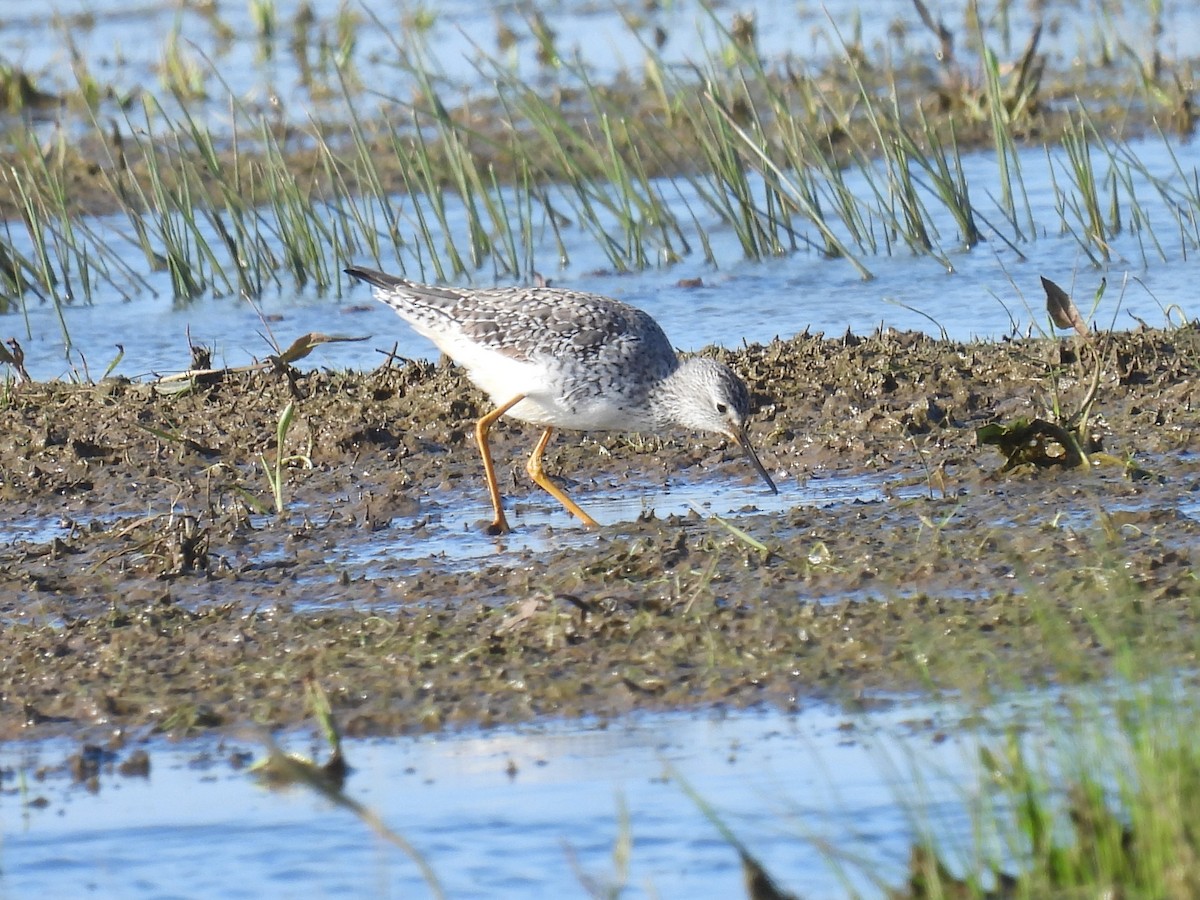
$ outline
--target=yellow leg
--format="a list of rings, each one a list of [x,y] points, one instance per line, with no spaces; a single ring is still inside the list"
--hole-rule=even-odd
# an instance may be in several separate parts
[[[520,394],[481,418],[476,422],[475,435],[482,459],[490,498],[494,509],[494,518],[487,530],[489,534],[495,535],[507,533],[510,529],[503,511],[502,502],[488,441],[488,434],[493,423],[523,399],[524,395]]]
[[[544,474],[542,463],[542,456],[553,432],[553,428],[547,427],[543,432],[533,451],[526,465],[527,472],[533,481],[554,497],[570,512],[589,526],[598,527],[598,523],[585,512]]]

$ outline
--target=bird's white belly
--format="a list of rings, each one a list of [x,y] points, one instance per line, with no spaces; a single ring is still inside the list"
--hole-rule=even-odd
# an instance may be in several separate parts
[[[597,401],[570,408],[564,406],[553,397],[542,399],[531,396],[515,406],[506,415],[535,424],[570,430],[593,431],[620,431],[643,430],[631,417],[628,410],[605,401]]]
[[[462,338],[455,338],[442,334],[427,334],[440,349],[465,368],[470,379],[485,392],[497,407],[507,403],[520,394],[526,398],[505,413],[509,417],[539,425],[571,430],[637,430],[639,426],[626,409],[604,396],[565,398],[557,366],[512,357]]]

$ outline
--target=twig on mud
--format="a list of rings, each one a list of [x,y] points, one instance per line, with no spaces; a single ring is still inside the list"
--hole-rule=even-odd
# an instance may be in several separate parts
[[[356,337],[340,335],[327,335],[315,332],[310,332],[298,338],[285,350],[258,362],[236,367],[193,369],[159,378],[154,384],[160,391],[163,385],[179,385],[173,390],[167,392],[184,391],[191,387],[191,382],[198,379],[252,372],[287,370],[294,363],[306,357],[318,346],[325,343],[360,342],[367,340],[367,336]]]

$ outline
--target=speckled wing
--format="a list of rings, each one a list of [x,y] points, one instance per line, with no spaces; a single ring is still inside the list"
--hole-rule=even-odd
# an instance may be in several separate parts
[[[435,334],[462,336],[474,343],[514,359],[546,363],[551,360],[566,368],[637,369],[645,379],[665,378],[676,366],[676,356],[662,330],[647,313],[611,298],[567,290],[541,287],[468,290],[419,284],[382,273],[355,268],[348,271],[381,289],[378,297],[442,347]]]

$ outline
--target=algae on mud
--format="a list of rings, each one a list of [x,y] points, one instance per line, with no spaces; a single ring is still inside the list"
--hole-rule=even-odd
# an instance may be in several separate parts
[[[833,339],[810,335],[718,354],[747,378],[757,405],[749,431],[787,496],[809,478],[835,472],[869,473],[892,498],[737,515],[735,525],[752,543],[701,515],[612,523],[578,545],[514,554],[480,534],[480,563],[472,569],[420,551],[389,559],[389,541],[419,547],[422,531],[483,492],[469,428],[483,401],[455,369],[418,363],[364,373],[230,373],[166,395],[149,383],[12,384],[0,415],[0,528],[57,516],[69,525],[0,545],[0,594],[7,623],[0,637],[0,734],[102,725],[146,725],[174,732],[245,723],[296,724],[304,718],[303,679],[318,677],[348,734],[387,733],[551,715],[614,715],[630,709],[767,702],[798,706],[817,696],[852,698],[923,688],[975,691],[1024,680],[1101,677],[1131,647],[1166,665],[1194,666],[1196,650],[1197,483],[1199,329],[1097,335],[1095,360],[1067,339],[964,344],[893,332]],[[1132,455],[1158,478],[1134,480],[1115,468],[997,472],[1001,460],[975,445],[975,429],[997,419],[1039,414],[1088,390],[1094,363],[1102,366],[1093,434],[1110,453]],[[554,460],[591,479],[579,496],[615,491],[622,478],[652,486],[748,478],[733,449],[680,434],[660,442],[579,436],[557,445]],[[284,468],[290,513],[276,518],[260,458],[277,451],[311,458],[313,468]],[[496,457],[523,494],[521,429],[513,424],[495,430]],[[346,547],[383,547],[374,567],[335,561]],[[276,448],[278,412],[292,402],[296,414],[284,448]],[[549,535],[576,534],[565,513]]]

